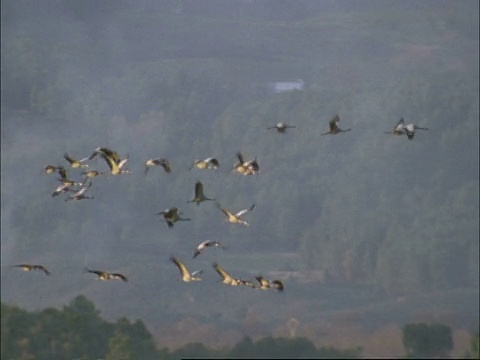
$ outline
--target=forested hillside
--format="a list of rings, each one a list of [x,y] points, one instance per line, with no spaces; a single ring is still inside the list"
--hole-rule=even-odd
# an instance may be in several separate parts
[[[35,359],[70,358],[79,358],[83,359],[102,358],[109,360],[159,359],[166,360],[192,357],[219,358],[274,358],[285,359],[308,358],[360,358],[362,354],[362,347],[358,346],[342,349],[329,346],[316,347],[310,340],[304,337],[265,337],[254,340],[250,336],[245,336],[232,346],[224,345],[220,348],[212,349],[199,342],[191,342],[175,350],[164,347],[156,347],[151,334],[143,322],[139,320],[132,322],[123,317],[112,323],[101,318],[100,312],[91,301],[79,294],[60,310],[55,308],[47,308],[40,311],[30,312],[15,306],[1,303],[1,358]],[[407,358],[439,357],[444,358],[449,356],[454,346],[454,338],[450,327],[442,324],[409,323],[402,328],[402,341]],[[478,358],[479,336],[471,337],[467,350],[461,353],[463,358],[473,359]]]
[[[246,337],[233,346],[220,349],[210,349],[199,343],[190,343],[179,349],[157,348],[150,333],[141,320],[131,322],[125,318],[120,318],[114,323],[103,320],[92,302],[80,294],[61,310],[50,308],[38,312],[30,313],[20,308],[2,303],[1,342],[1,357],[6,358],[49,360],[53,358],[77,358],[86,359],[103,358],[107,360],[125,359],[130,360],[141,359],[157,360],[182,359],[188,357],[225,358],[247,358],[265,356],[288,359],[301,357],[358,358],[360,354],[360,349],[349,349],[341,350],[330,347],[316,348],[308,339],[302,338],[293,339],[267,337],[254,342]]]
[[[80,291],[93,299],[108,317],[133,316],[158,329],[187,317],[244,335],[270,333],[293,317],[304,323],[353,308],[373,316],[359,319],[364,326],[384,324],[383,315],[369,313],[368,305],[405,299],[402,316],[384,315],[397,324],[419,313],[437,311],[415,297],[423,294],[438,304],[438,313],[454,313],[457,327],[478,327],[479,249],[479,39],[478,3],[474,1],[365,1],[115,1],[16,1],[2,1],[1,61],[2,102],[1,173],[2,300],[36,310],[48,306],[61,307]],[[89,192],[95,199],[69,203],[51,195],[58,183],[54,176],[41,174],[47,164],[68,166],[63,153],[86,158],[101,145],[128,156],[129,175],[95,177]],[[284,281],[284,294],[225,288],[211,267],[215,260],[244,279],[261,274]],[[247,215],[249,227],[228,224],[213,202],[189,204],[197,180],[202,180],[206,194],[233,211],[256,205]],[[186,284],[177,281],[179,274],[168,258],[176,254],[195,270],[204,269],[204,283]],[[85,267],[118,271],[129,276],[129,283],[101,283],[84,274]],[[247,159],[258,159],[260,174],[243,177],[231,171],[239,150]],[[401,117],[429,130],[416,132],[414,139],[387,134]],[[176,205],[190,220],[168,228],[157,212]],[[195,245],[208,238],[224,242],[226,251],[214,249],[192,260]],[[23,273],[7,267],[21,263],[41,263],[49,268],[53,275]],[[144,161],[154,157],[169,158],[172,174],[156,168],[144,174]],[[275,93],[271,89],[274,82],[304,80],[305,89]],[[215,157],[221,162],[218,171],[189,169],[194,160]],[[322,136],[336,113],[346,133]],[[265,129],[282,121],[295,127],[283,134]],[[89,160],[90,168],[109,172],[106,163],[99,158]],[[68,173],[80,180],[80,173],[73,169]]]

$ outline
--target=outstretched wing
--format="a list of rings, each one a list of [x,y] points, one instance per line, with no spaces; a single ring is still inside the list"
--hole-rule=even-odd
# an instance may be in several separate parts
[[[244,160],[243,156],[239,151],[236,155],[239,161],[239,162],[241,165],[244,164]]]
[[[414,129],[417,130],[429,130],[429,128],[420,127],[415,125],[414,124]]]
[[[61,179],[66,179],[67,177],[67,171],[64,166],[59,166],[58,165],[57,170],[61,177]]]
[[[178,259],[172,256],[170,259],[177,267],[179,270],[181,274],[183,280],[190,279],[190,273],[184,264]]]
[[[126,157],[123,159],[119,161],[117,161],[118,168],[121,169],[125,166],[129,159],[129,154],[127,153]]]
[[[106,272],[97,270],[93,270],[86,268],[86,270],[88,273],[92,273],[97,275],[98,276],[103,276],[107,273]]]
[[[166,171],[164,172],[170,173],[171,171],[171,167],[169,161],[166,159],[160,159],[160,164],[163,168]]]
[[[70,154],[65,153],[64,155],[64,159],[68,161],[71,165],[72,164],[76,162],[78,161],[74,159],[70,156],[68,155]]]
[[[197,257],[205,248],[211,246],[211,242],[212,243],[210,240],[206,240],[198,244],[196,248],[194,253],[193,258]]]
[[[37,270],[43,271],[46,275],[50,275],[51,274],[44,266],[40,265],[34,265],[33,268]]]
[[[247,168],[248,166],[248,169],[253,171],[254,173],[259,171],[259,165],[256,158],[254,160],[249,162]]]
[[[192,272],[191,275],[192,277],[196,277],[200,276],[203,272],[203,270],[196,270]]]
[[[102,157],[106,162],[110,169],[113,174],[113,172],[117,172],[119,171],[117,162],[116,162],[112,156],[106,155],[102,153],[101,155]]]
[[[27,264],[19,264],[15,265],[11,265],[10,267],[25,267],[30,265]]]
[[[213,169],[217,169],[219,166],[219,161],[215,158],[208,158],[205,160]]]
[[[270,285],[276,289],[281,292],[282,291],[284,290],[284,286],[282,282],[279,280],[274,280],[270,282]]]
[[[88,159],[90,160],[92,159],[99,154],[102,155],[109,157],[111,157],[114,161],[118,162],[119,160],[118,154],[110,149],[105,147],[100,147],[96,149],[95,150],[92,154]]]
[[[119,279],[125,282],[129,281],[128,280],[128,278],[122,274],[120,273],[112,273],[110,274],[113,279]]]
[[[215,202],[217,207],[224,213],[224,215],[228,217],[228,218],[233,217],[235,216],[230,212],[227,210],[221,207],[221,205],[217,202]]]
[[[195,250],[192,258],[196,258],[202,251],[201,249],[196,248]]]
[[[231,283],[234,281],[233,277],[224,270],[221,266],[216,263],[213,263],[212,265],[215,270],[222,278],[224,283]]]
[[[240,217],[241,216],[247,212],[253,210],[255,206],[255,205],[254,203],[251,207],[244,209],[241,210],[235,214],[236,217]]]

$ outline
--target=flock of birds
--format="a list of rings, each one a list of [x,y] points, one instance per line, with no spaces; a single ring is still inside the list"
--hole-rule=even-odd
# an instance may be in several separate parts
[[[44,169],[44,174],[50,174],[59,173],[59,184],[50,196],[54,197],[66,193],[65,201],[76,201],[95,198],[87,194],[95,177],[108,174],[112,175],[129,174],[130,170],[126,167],[130,156],[120,157],[117,152],[105,147],[99,147],[88,157],[78,160],[65,153],[64,158],[72,169],[84,169],[82,182],[69,179],[67,169],[63,166],[47,165]],[[221,283],[232,286],[245,286],[261,290],[271,289],[283,291],[285,287],[280,279],[268,280],[259,275],[252,281],[233,276],[227,272],[217,263],[213,261],[212,266],[221,278]],[[203,184],[198,180],[195,185],[194,196],[188,203],[194,203],[198,206],[205,201],[214,201],[217,207],[225,216],[229,223],[249,226],[249,223],[241,217],[255,208],[255,204],[234,213],[223,207],[213,198],[207,197],[204,192]],[[246,160],[240,152],[236,153],[237,160],[231,171],[241,175],[255,175],[259,173],[260,169],[257,159]],[[201,281],[203,270],[190,271],[182,260],[172,255],[169,260],[179,269],[182,281],[186,282]],[[428,130],[428,128],[420,127],[412,123],[405,124],[402,117],[391,130],[384,133],[396,135],[406,135],[409,140],[413,140],[416,130]],[[159,212],[158,215],[162,215],[168,227],[172,228],[178,221],[190,221],[190,218],[182,217],[183,213],[176,206]],[[121,273],[85,268],[86,273],[96,274],[98,280],[119,280],[127,282],[128,278]],[[220,164],[216,158],[211,157],[201,160],[195,160],[189,170],[195,168],[201,170],[215,170],[219,168]],[[167,174],[172,172],[170,161],[164,158],[153,158],[145,161],[145,176],[152,167],[161,166]],[[192,259],[196,258],[208,248],[218,248],[225,249],[224,245],[217,241],[211,240],[201,241],[195,248]],[[350,131],[352,128],[344,129],[339,128],[338,124],[341,119],[336,114],[329,122],[329,130],[320,135],[333,135]],[[86,170],[90,166],[87,162],[98,156],[99,156],[107,163],[110,172],[102,172],[95,170]],[[51,276],[51,272],[42,265],[20,264],[11,266],[26,271],[37,270]],[[288,125],[284,122],[280,122],[273,126],[268,127],[265,129],[274,129],[281,134],[285,134],[287,130],[296,127]]]

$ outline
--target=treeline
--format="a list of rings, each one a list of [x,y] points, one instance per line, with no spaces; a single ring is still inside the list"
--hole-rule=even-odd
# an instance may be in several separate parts
[[[114,323],[103,320],[92,302],[80,294],[61,310],[50,308],[35,312],[29,312],[12,305],[1,303],[1,359],[34,359],[38,360],[65,359],[145,360],[171,360],[192,357],[215,358],[258,358],[262,357],[291,359],[298,358],[358,358],[361,353],[360,349],[339,350],[332,347],[315,347],[312,342],[305,338],[280,338],[266,337],[253,342],[248,336],[232,347],[219,349],[211,349],[200,343],[191,343],[175,350],[165,348],[157,349],[151,334],[140,319],[132,322],[125,318],[121,318]]]
[[[1,303],[1,358],[22,360],[33,359],[39,360],[62,359],[81,359],[132,360],[136,359],[165,360],[188,358],[270,358],[285,359],[308,358],[360,358],[362,354],[361,346],[342,350],[329,346],[316,347],[309,339],[301,337],[288,338],[276,337],[266,337],[253,341],[250,337],[246,336],[233,346],[212,349],[199,342],[189,343],[175,350],[165,347],[158,349],[149,331],[140,319],[132,322],[125,318],[120,318],[114,323],[103,320],[94,304],[83,295],[79,295],[61,310],[50,308],[34,312],[29,312],[13,305]],[[406,358],[444,358],[449,356],[454,346],[451,327],[441,324],[409,323],[402,328],[402,341],[405,348]],[[479,359],[479,334],[473,336],[469,347],[463,355],[464,358]]]

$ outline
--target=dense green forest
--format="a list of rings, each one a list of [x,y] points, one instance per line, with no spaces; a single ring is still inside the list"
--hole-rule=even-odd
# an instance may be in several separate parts
[[[164,360],[194,357],[211,358],[283,358],[287,359],[306,358],[360,358],[362,352],[360,347],[342,350],[331,347],[317,347],[308,339],[301,337],[282,338],[268,337],[258,339],[254,341],[249,337],[245,337],[233,346],[213,350],[200,343],[190,343],[174,350],[163,348],[159,349],[155,346],[152,336],[142,321],[138,320],[132,323],[126,318],[120,318],[114,323],[103,320],[92,302],[83,295],[79,295],[61,310],[50,308],[35,312],[29,312],[12,305],[1,303],[1,357],[7,359],[82,359],[131,360],[135,359]],[[453,346],[451,328],[441,324],[428,325],[423,323],[411,323],[403,328],[403,341],[407,358],[447,357]],[[478,350],[479,336],[472,338],[470,347],[464,354],[465,358],[479,358]]]
[[[330,347],[316,348],[307,338],[264,338],[254,341],[247,337],[232,347],[220,349],[210,349],[199,343],[191,343],[173,351],[166,348],[157,349],[150,333],[140,319],[132,323],[126,318],[120,318],[114,323],[107,322],[101,318],[94,304],[80,294],[61,310],[50,308],[37,312],[29,312],[12,305],[1,303],[1,359],[34,359],[38,360],[65,359],[145,360],[143,359],[156,360],[182,359],[191,357],[214,358],[257,358],[261,357],[290,359],[299,358],[359,358],[361,349],[352,349],[340,350]]]
[[[479,248],[479,43],[478,1],[258,1],[81,1],[58,1],[9,0],[1,2],[1,131],[2,267],[24,262],[43,263],[53,272],[50,278],[2,270],[2,300],[32,309],[64,306],[79,289],[97,303],[110,318],[125,313],[155,327],[162,321],[178,322],[186,316],[246,335],[264,325],[267,334],[293,316],[304,323],[344,310],[380,302],[391,320],[400,324],[417,311],[435,311],[420,294],[455,314],[458,327],[478,328]],[[45,164],[66,165],[62,157],[65,151],[81,159],[101,145],[129,155],[131,175],[96,178],[91,189],[94,201],[66,203],[50,196],[57,184],[55,179],[41,174]],[[224,241],[226,251],[203,256],[194,264],[210,277],[212,256],[234,273],[280,277],[287,287],[284,295],[222,290],[209,278],[202,286],[182,287],[168,258],[172,253],[191,260],[193,246],[208,238]],[[255,203],[255,210],[248,214],[250,227],[242,228],[223,223],[222,215],[213,205],[189,206],[195,180],[203,180],[205,191],[226,206],[238,210]],[[92,321],[102,323],[104,340],[98,358],[124,345],[125,332],[146,332],[142,323],[104,323],[92,313]],[[99,284],[81,272],[87,266],[117,270],[130,276],[129,284]],[[238,151],[260,163],[259,176],[237,176],[230,171]],[[385,134],[401,118],[430,130],[416,133],[414,140]],[[175,205],[193,220],[168,229],[156,213]],[[149,157],[167,157],[172,163],[172,175],[152,170],[145,177],[142,164]],[[194,160],[211,156],[220,159],[219,171],[188,170]],[[305,80],[305,89],[275,93],[271,87],[277,81]],[[335,136],[321,136],[334,114],[340,115],[340,125],[353,131]],[[265,129],[280,121],[296,126],[284,135]],[[32,317],[68,316],[69,305],[62,310],[47,309]],[[389,301],[404,299],[413,308],[395,314]],[[385,321],[379,314],[361,325],[375,326]],[[246,326],[251,311],[258,315],[258,323]],[[104,162],[93,160],[90,167],[106,170]],[[218,297],[209,302],[212,292],[218,290]],[[145,340],[144,349],[154,348]]]

